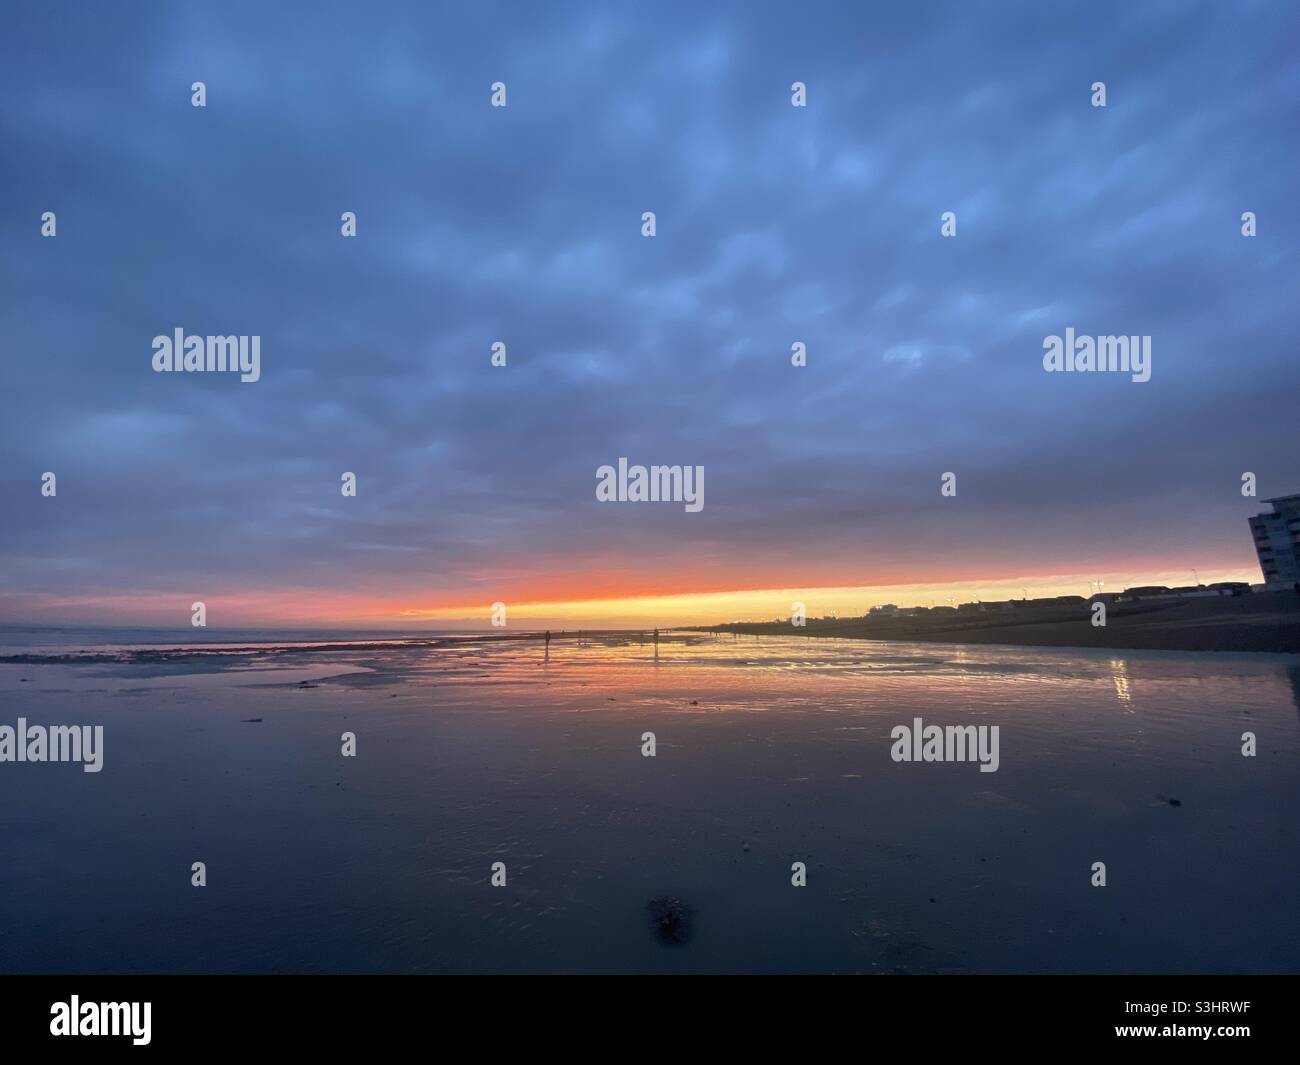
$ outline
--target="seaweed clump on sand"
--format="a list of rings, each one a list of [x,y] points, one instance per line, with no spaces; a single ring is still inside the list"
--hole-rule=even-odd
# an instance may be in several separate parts
[[[657,938],[662,942],[673,945],[683,945],[693,932],[691,908],[675,897],[665,896],[651,899],[647,905],[651,920],[651,924]]]

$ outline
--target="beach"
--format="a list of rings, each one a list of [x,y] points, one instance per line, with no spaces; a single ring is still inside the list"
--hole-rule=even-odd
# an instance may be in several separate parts
[[[1300,656],[1066,651],[675,635],[655,649],[632,636],[542,645],[533,639],[284,654],[273,647],[166,664],[167,655],[116,651],[116,661],[0,662],[0,721],[103,725],[101,771],[60,764],[0,765],[0,906],[9,919],[0,954],[3,972],[867,972],[1287,972],[1300,965],[1300,915],[1290,903],[1299,875]],[[890,759],[890,729],[915,720],[1001,727],[1000,767],[984,774],[974,764],[898,764]],[[661,935],[649,908],[667,898],[685,914],[672,937]],[[1107,863],[1107,887],[1090,886],[1095,861]],[[1256,757],[1241,756],[1244,731],[1259,737]],[[191,886],[193,862],[206,864],[206,887]],[[791,886],[794,862],[805,863],[807,887]],[[343,733],[356,735],[356,757],[341,756]],[[645,733],[656,734],[656,756],[642,756]],[[505,886],[490,884],[496,862],[505,863]]]

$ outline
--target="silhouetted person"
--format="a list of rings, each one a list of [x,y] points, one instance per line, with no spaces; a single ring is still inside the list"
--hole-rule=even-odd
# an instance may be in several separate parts
[[[545,633],[545,653],[547,658],[549,658],[549,644],[551,640],[551,633],[549,629]]]
[[[657,659],[658,655],[659,635],[659,630],[656,628],[654,631],[654,642],[655,656]]]

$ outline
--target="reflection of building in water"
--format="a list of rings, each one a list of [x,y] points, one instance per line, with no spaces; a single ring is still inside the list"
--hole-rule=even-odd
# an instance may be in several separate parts
[[[1110,665],[1117,698],[1129,712],[1132,712],[1132,694],[1125,661],[1118,659],[1110,659]]]

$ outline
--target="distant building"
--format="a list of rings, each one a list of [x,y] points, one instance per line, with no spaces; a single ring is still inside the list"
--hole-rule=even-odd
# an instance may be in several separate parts
[[[1288,587],[1300,581],[1300,493],[1263,501],[1272,506],[1272,513],[1262,513],[1249,519],[1257,553],[1266,585],[1270,587]]]
[[[1173,597],[1174,593],[1167,586],[1139,586],[1126,589],[1123,594],[1124,599],[1131,600],[1156,599]]]

